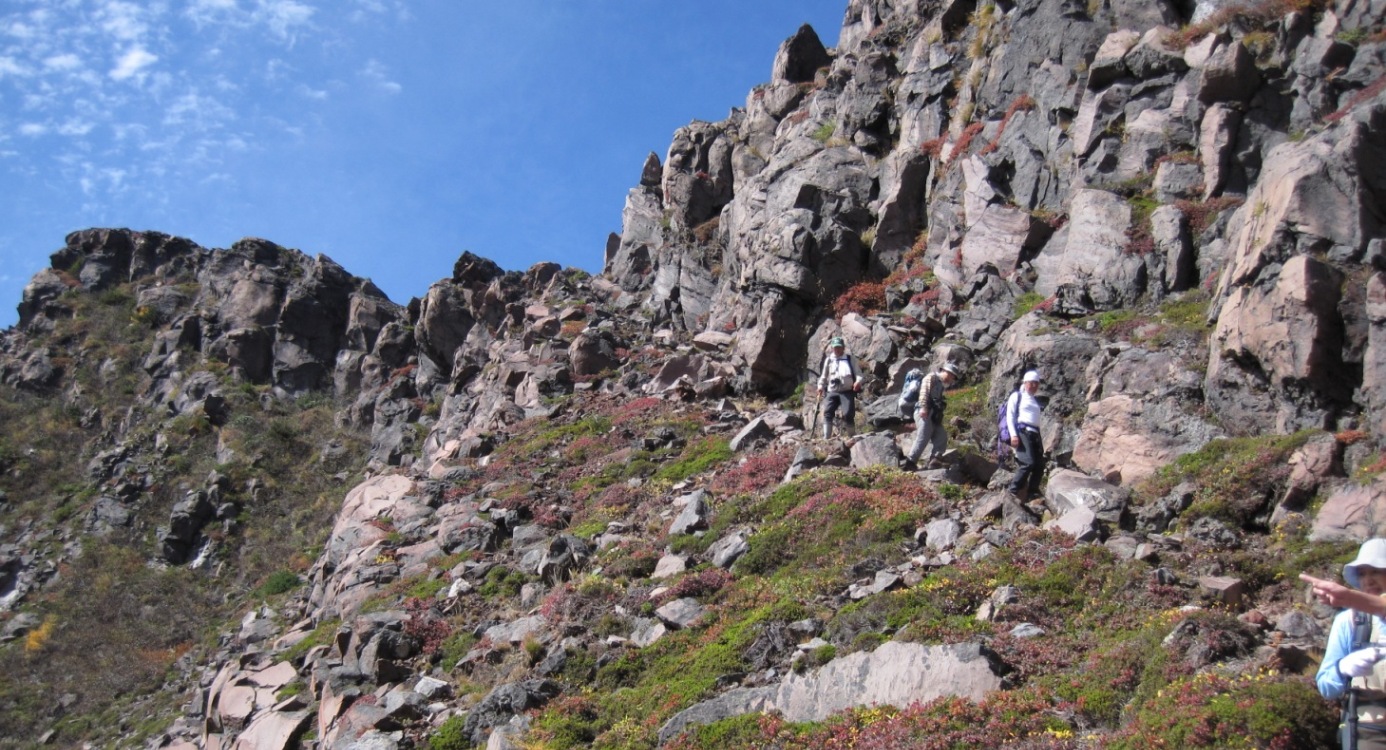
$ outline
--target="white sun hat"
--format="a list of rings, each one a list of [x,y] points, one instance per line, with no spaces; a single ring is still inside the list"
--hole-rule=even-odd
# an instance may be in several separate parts
[[[1343,576],[1346,583],[1354,588],[1360,588],[1360,578],[1358,574],[1358,567],[1364,566],[1386,571],[1386,539],[1380,538],[1373,538],[1363,543],[1356,558],[1344,566]]]

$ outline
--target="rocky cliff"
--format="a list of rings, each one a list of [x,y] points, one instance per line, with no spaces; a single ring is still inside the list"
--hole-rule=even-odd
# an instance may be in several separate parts
[[[1285,582],[1302,568],[1331,572],[1359,540],[1382,532],[1386,381],[1386,5],[1379,1],[850,0],[834,50],[804,26],[774,54],[770,78],[724,121],[681,127],[664,156],[647,156],[598,277],[546,263],[518,273],[467,253],[422,297],[401,306],[333,262],[252,238],[215,251],[160,233],[97,228],[72,234],[24,291],[18,326],[0,334],[0,616],[3,622],[0,746],[99,744],[210,748],[832,746],[846,731],[864,746],[1142,747],[1141,737],[1209,748],[1230,737],[1327,748],[1335,715],[1309,682],[1327,619]],[[1043,497],[1024,503],[996,489],[1008,474],[993,454],[995,406],[1029,367],[1045,372],[1044,438],[1055,459]],[[910,367],[960,366],[965,384],[950,395],[947,466],[916,473],[896,469],[906,432],[892,394]],[[815,441],[811,380],[826,338],[841,334],[869,376],[857,439]],[[1239,709],[1214,731],[1185,728],[1230,695]]]

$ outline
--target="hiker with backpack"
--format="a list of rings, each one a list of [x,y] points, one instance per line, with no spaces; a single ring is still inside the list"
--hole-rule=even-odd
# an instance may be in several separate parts
[[[926,445],[930,447],[928,459],[929,464],[941,457],[947,447],[948,437],[942,422],[945,405],[944,392],[958,381],[960,374],[957,366],[952,363],[945,363],[942,367],[926,376],[920,376],[916,369],[908,373],[899,400],[902,413],[912,412],[915,425],[915,435],[912,445],[902,463],[902,469],[915,470]]]
[[[849,438],[854,434],[855,396],[860,391],[863,382],[854,358],[845,352],[845,343],[842,337],[836,336],[829,341],[829,351],[825,356],[820,372],[817,388],[820,397],[827,393],[822,402],[823,418],[823,438],[828,440],[832,436],[836,412],[841,407],[842,433]]]
[[[1021,385],[1008,399],[1004,407],[1006,432],[1009,437],[1009,445],[1014,451],[1018,467],[1008,486],[1010,493],[1022,501],[1038,495],[1045,464],[1045,456],[1040,429],[1042,406],[1035,396],[1042,378],[1037,370],[1030,370],[1023,375]]]
[[[1381,617],[1346,608],[1337,614],[1332,622],[1323,660],[1316,676],[1317,688],[1326,699],[1343,699],[1344,707],[1340,730],[1343,749],[1386,750],[1386,659],[1386,634]],[[1381,601],[1380,596],[1386,592],[1386,539],[1377,538],[1366,541],[1353,561],[1344,566],[1343,577],[1348,585]]]

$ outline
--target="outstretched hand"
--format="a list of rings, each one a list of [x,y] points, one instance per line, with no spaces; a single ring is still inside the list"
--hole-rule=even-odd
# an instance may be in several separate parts
[[[1334,607],[1349,608],[1380,616],[1386,616],[1386,601],[1381,597],[1366,593],[1332,581],[1313,577],[1306,574],[1300,574],[1299,579],[1311,585],[1312,594],[1320,602]]]

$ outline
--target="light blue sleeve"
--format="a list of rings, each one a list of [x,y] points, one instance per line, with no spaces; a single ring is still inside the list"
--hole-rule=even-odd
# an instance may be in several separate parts
[[[1351,651],[1352,610],[1345,610],[1337,614],[1332,623],[1322,662],[1316,676],[1317,687],[1322,696],[1328,699],[1337,699],[1345,693],[1349,686],[1349,680],[1338,671],[1338,662]]]

